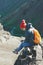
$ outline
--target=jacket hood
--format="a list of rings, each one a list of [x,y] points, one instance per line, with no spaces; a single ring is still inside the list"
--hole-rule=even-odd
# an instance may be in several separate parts
[[[33,28],[32,23],[28,23],[26,27],[26,29]]]

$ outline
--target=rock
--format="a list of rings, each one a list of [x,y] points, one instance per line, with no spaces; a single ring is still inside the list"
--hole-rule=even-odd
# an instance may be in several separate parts
[[[0,22],[0,30],[3,30],[3,26]]]
[[[42,65],[42,49],[40,45],[37,46],[37,44],[34,48],[36,51],[36,60],[35,61],[36,65]]]
[[[36,45],[34,48],[36,51],[36,60],[42,60],[42,49],[40,45]]]
[[[0,42],[2,43],[6,43],[6,39],[2,36],[0,36]]]

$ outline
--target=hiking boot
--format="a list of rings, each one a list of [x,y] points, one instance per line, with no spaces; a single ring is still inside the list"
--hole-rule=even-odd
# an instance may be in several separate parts
[[[13,53],[18,54],[18,52],[16,48],[13,52]]]

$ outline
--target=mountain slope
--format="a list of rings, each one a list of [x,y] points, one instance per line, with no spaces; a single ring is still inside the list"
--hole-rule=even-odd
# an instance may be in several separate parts
[[[41,35],[43,35],[43,29],[42,31],[43,23],[43,0],[3,0],[5,1],[1,0],[0,1],[0,13],[1,17],[0,18],[0,22],[4,25],[4,29],[7,30],[9,30],[11,33],[12,29],[13,31],[12,35],[13,33],[16,34],[19,32],[20,34],[22,33],[18,30],[21,30],[19,29],[19,25],[22,19],[26,19],[27,22],[30,22],[28,21],[32,22],[35,27],[40,31]]]

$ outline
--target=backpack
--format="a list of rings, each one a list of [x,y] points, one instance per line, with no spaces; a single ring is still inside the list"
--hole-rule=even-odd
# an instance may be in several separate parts
[[[36,44],[40,44],[41,40],[41,36],[38,30],[34,29],[33,31],[34,35],[34,40],[32,41]]]

